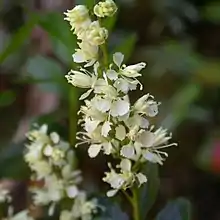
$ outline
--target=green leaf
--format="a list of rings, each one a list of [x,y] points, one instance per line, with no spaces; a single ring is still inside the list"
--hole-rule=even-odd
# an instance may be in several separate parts
[[[121,210],[120,206],[118,204],[114,203],[113,204],[109,198],[99,198],[99,202],[97,202],[103,206],[103,213],[102,211],[101,216],[95,218],[95,220],[129,220],[129,218],[127,214]]]
[[[148,163],[145,168],[144,171],[142,171],[147,177],[148,178],[148,182],[140,188],[139,193],[139,200],[140,198],[139,204],[141,204],[140,208],[140,212],[143,220],[144,219],[145,219],[148,213],[154,204],[156,200],[158,194],[160,183],[158,167],[158,164]]]
[[[39,17],[36,15],[32,15],[29,19],[29,21],[23,26],[18,30],[18,32],[14,34],[11,40],[7,45],[3,51],[0,55],[0,64],[4,62],[7,57],[14,52],[20,47],[24,44],[25,40],[27,40],[34,26],[38,23]]]
[[[189,83],[183,87],[178,91],[176,93],[172,98],[169,104],[167,105],[169,106],[168,111],[169,113],[165,118],[162,123],[162,125],[166,126],[169,130],[172,130],[177,126],[188,116],[189,110],[191,106],[199,96],[200,94],[201,88],[202,90],[201,85],[193,83]]]
[[[60,40],[69,50],[70,54],[74,54],[73,53],[76,47],[76,37],[71,31],[68,22],[64,21],[64,16],[58,13],[50,12],[49,13],[43,16],[39,23],[39,24],[43,29],[47,31],[50,37],[54,37]]]
[[[178,198],[178,199],[168,202],[168,203],[159,213],[156,218],[156,220],[171,220],[169,219],[176,220],[190,220],[191,218],[191,205],[189,201],[187,199],[183,198]]]
[[[16,95],[14,91],[10,90],[7,90],[0,93],[0,107],[2,107],[10,105],[15,101],[16,97]]]
[[[7,146],[4,146],[0,153],[0,178],[7,177],[5,178],[22,179],[28,177],[29,174],[28,167],[24,161],[23,154],[24,147],[24,143],[22,143],[16,144],[12,143]]]
[[[178,204],[182,220],[190,220],[191,218],[191,205],[190,201],[184,198],[178,198],[176,201],[177,205]]]
[[[126,38],[120,45],[115,48],[114,49],[112,53],[112,55],[116,52],[120,52],[124,54],[125,56],[124,62],[126,62],[130,57],[134,49],[137,39],[137,35],[135,34],[131,34],[130,36],[126,37]]]
[[[202,14],[203,17],[209,21],[213,22],[214,23],[219,23],[220,21],[220,3],[216,1],[217,2],[212,2],[207,4],[204,8]]]
[[[85,0],[85,5],[91,10],[96,3],[96,0]]]
[[[26,70],[27,72],[32,78],[41,81],[40,86],[43,90],[55,92],[60,92],[60,85],[66,84],[62,67],[55,61],[49,58],[47,58],[39,55],[29,59],[26,65]]]
[[[199,66],[199,67],[195,73],[196,76],[198,80],[202,82],[204,84],[208,84],[216,86],[219,86],[220,84],[220,67],[219,60],[214,60],[216,61],[207,61],[203,62],[203,64]]]

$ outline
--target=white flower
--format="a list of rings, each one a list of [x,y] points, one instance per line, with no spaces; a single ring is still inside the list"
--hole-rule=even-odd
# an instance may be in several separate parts
[[[126,159],[122,159],[122,160],[119,166],[121,169],[121,170],[126,171],[131,171],[131,169],[132,165],[130,160]]]
[[[76,71],[72,70],[65,76],[68,82],[77,87],[84,88],[91,88],[93,86],[97,79],[95,75],[90,76],[87,74],[83,73],[79,71]]]
[[[101,121],[95,120],[91,120],[90,118],[86,118],[85,121],[85,130],[90,134],[96,129],[100,122]]]
[[[50,137],[52,141],[54,144],[58,144],[60,140],[60,139],[59,135],[55,132],[52,132],[50,135]]]
[[[135,150],[133,145],[131,144],[133,143],[129,143],[129,144],[123,146],[120,152],[121,155],[129,159],[133,159],[135,155]]]
[[[107,39],[108,35],[108,33],[107,29],[106,29],[102,27],[101,28],[98,21],[93,21],[89,26],[87,30],[86,31],[85,35],[86,41],[90,43],[92,45],[98,46],[104,44],[106,39]]]
[[[145,128],[145,129],[149,127],[149,121],[145,118],[137,114],[134,114],[134,115],[130,117],[126,120],[125,121],[126,125],[131,129],[133,129],[135,127]]]
[[[97,61],[98,55],[98,46],[94,45],[91,45],[89,42],[85,41],[80,42],[82,43],[78,43],[80,49],[76,49],[76,51],[73,55],[73,59],[75,63],[82,63],[86,62],[87,64],[85,65],[86,67],[91,66]]]
[[[96,213],[97,205],[97,204],[96,200],[92,200],[88,201],[86,198],[86,194],[84,192],[80,192],[76,198],[75,199],[74,206],[73,204],[72,211],[73,219],[77,219],[79,218],[83,220],[92,220],[92,217],[93,213]]]
[[[88,150],[88,153],[91,158],[93,158],[97,156],[101,150],[102,146],[102,144],[94,144],[90,145],[90,146]]]
[[[98,17],[104,17],[113,16],[117,10],[117,7],[115,3],[113,2],[115,1],[109,0],[105,0],[104,2],[100,2],[94,6],[94,14]]]
[[[68,11],[64,13],[66,16],[65,20],[69,21],[71,26],[71,30],[75,30],[73,31],[77,34],[81,32],[83,30],[87,29],[91,21],[89,17],[88,9],[83,5],[78,5],[71,10],[66,10]]]
[[[104,122],[104,123],[102,127],[102,135],[105,137],[107,137],[111,129],[111,127],[112,123],[108,121]]]
[[[120,68],[124,59],[124,55],[122,53],[118,52],[117,52],[113,54],[113,62]]]
[[[136,173],[137,180],[138,178],[139,186],[140,186],[145,183],[147,182],[147,178],[144,174],[140,173],[138,173],[137,175]]]
[[[9,190],[5,189],[1,183],[0,186],[0,203],[4,203],[4,202],[12,200],[11,199],[11,198],[9,194]]]
[[[109,110],[111,107],[111,99],[105,99],[99,96],[96,96],[92,101],[92,105],[93,103],[97,110],[98,110],[104,113],[108,111],[109,111]]]
[[[31,167],[32,170],[36,172],[37,176],[37,179],[41,179],[48,176],[50,173],[51,175],[52,170],[50,164],[49,166],[48,162],[39,160],[40,161],[36,161]]]
[[[114,101],[111,106],[110,113],[113,117],[122,116],[128,113],[130,109],[130,103],[126,100],[116,100],[118,101]]]
[[[64,210],[62,211],[61,212],[59,220],[73,220],[73,216],[71,212],[72,211]]]
[[[126,94],[128,93],[128,91],[136,90],[137,86],[140,83],[136,80],[131,80],[133,81],[123,78],[119,78],[121,79],[117,79],[114,84],[114,87],[117,88],[117,91],[121,91]]]
[[[139,73],[144,67],[145,69],[146,64],[142,62],[134,65],[131,65],[126,67],[121,70],[121,74],[127,77],[137,77],[142,75]]]
[[[142,69],[146,67],[146,63],[142,62],[134,65],[128,65],[130,66],[122,65],[122,64],[124,57],[124,55],[118,52],[114,54],[113,55],[113,60],[115,64],[119,67],[119,74],[123,75],[124,76],[130,78],[134,78],[140,76],[142,75],[139,73]]]
[[[75,185],[71,185],[73,186],[70,186],[66,189],[68,197],[71,198],[75,198],[78,194],[79,190],[78,189]]]
[[[134,111],[138,112],[136,113],[145,114],[147,116],[152,117],[156,116],[158,113],[158,105],[160,104],[151,99],[149,101],[149,98],[154,98],[148,94],[147,94],[143,96],[136,101],[134,105]]]
[[[27,145],[27,151],[24,157],[25,161],[28,163],[29,163],[30,166],[36,162],[37,162],[42,159],[42,151],[44,144],[44,142],[41,143],[37,142],[38,143],[33,143],[29,145]]]

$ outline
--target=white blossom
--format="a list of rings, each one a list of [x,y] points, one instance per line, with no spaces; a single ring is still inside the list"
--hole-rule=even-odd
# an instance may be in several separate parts
[[[108,35],[108,33],[107,29],[106,29],[102,27],[100,27],[100,25],[98,21],[93,21],[89,26],[87,29],[85,33],[85,37],[86,41],[87,41],[92,45],[98,46],[104,44],[106,39],[107,39]]]
[[[97,3],[94,7],[94,14],[98,17],[102,17],[100,18],[106,17],[113,16],[117,10],[117,7],[115,3],[113,2],[115,1],[109,0],[104,0],[106,1],[101,1]]]
[[[86,67],[91,66],[97,61],[98,55],[98,46],[90,44],[90,43],[86,41],[81,41],[83,42],[78,43],[79,47],[80,48],[75,50],[77,51],[73,54],[73,61],[76,63],[88,63],[84,66]]]
[[[64,13],[66,16],[65,20],[69,21],[69,22],[71,26],[71,30],[74,30],[74,33],[79,34],[82,30],[86,30],[91,22],[90,18],[89,17],[88,9],[83,5],[77,5],[71,10],[66,10],[68,11]]]

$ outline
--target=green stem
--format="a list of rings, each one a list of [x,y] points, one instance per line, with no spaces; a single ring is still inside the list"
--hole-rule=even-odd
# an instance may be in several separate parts
[[[140,220],[139,209],[138,196],[136,188],[135,187],[132,191],[133,195],[132,199],[133,203],[132,202],[133,206],[133,214],[134,220]]]
[[[136,188],[132,189],[132,198],[126,191],[122,190],[122,192],[125,196],[126,198],[130,203],[133,209],[133,219],[136,220],[140,220],[139,209],[138,196]]]
[[[106,44],[102,44],[104,45],[101,45],[101,47],[103,58],[103,64],[104,68],[107,68],[108,66],[108,55],[107,48]]]
[[[77,129],[76,124],[76,109],[78,100],[76,96],[76,89],[72,86],[70,86],[69,93],[69,141],[71,146],[73,146],[75,145],[76,137],[76,133]]]

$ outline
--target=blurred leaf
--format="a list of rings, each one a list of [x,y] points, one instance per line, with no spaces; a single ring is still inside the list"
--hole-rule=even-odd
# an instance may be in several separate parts
[[[14,34],[11,40],[7,45],[3,51],[0,55],[0,63],[3,63],[6,58],[11,54],[17,50],[18,48],[22,46],[26,39],[28,39],[29,36],[33,28],[38,22],[39,18],[37,15],[33,14],[29,19],[26,24],[19,29],[17,33]]]
[[[42,89],[49,91],[55,92],[59,92],[60,88],[59,84],[65,83],[65,80],[63,71],[60,65],[55,61],[49,58],[47,58],[39,55],[29,59],[26,65],[26,70],[30,75],[33,79],[45,81],[45,83],[41,83],[40,85]]]
[[[190,217],[191,209],[191,205],[189,201],[183,198],[179,198],[173,201],[170,201],[158,215],[157,214],[156,220],[190,220],[191,216]]]
[[[198,80],[205,84],[220,85],[220,65],[219,61],[207,61],[202,64],[204,65],[200,65],[200,66],[197,70],[195,74],[196,74]]]
[[[176,93],[168,104],[168,110],[167,110],[169,113],[165,118],[162,123],[162,125],[167,127],[170,130],[172,130],[177,126],[188,116],[189,110],[194,101],[199,97],[201,89],[201,85],[193,83],[189,83],[183,87],[178,91]]]
[[[16,97],[16,96],[15,92],[11,90],[7,90],[7,91],[0,92],[0,107],[2,107],[7,106],[11,104],[15,101]]]
[[[176,201],[177,205],[178,204],[181,216],[181,219],[184,220],[190,220],[191,218],[191,205],[190,201],[184,198],[178,198]]]
[[[139,193],[139,197],[140,199],[139,204],[141,205],[140,210],[142,218],[143,219],[145,219],[148,213],[154,204],[156,200],[158,194],[160,183],[160,181],[158,171],[158,164],[148,163],[145,168],[145,169],[141,172],[147,176],[148,180],[147,184],[144,185],[140,188]]]
[[[120,45],[115,48],[114,49],[112,53],[112,55],[116,52],[120,52],[124,54],[125,56],[124,62],[126,62],[130,57],[131,56],[135,46],[137,39],[137,35],[135,34],[131,34],[130,36],[126,37]]]
[[[85,0],[85,5],[90,9],[92,9],[95,4],[96,4],[96,0]]]
[[[61,41],[67,48],[70,54],[70,58],[73,53],[76,47],[76,37],[71,31],[68,22],[64,21],[64,15],[62,15],[58,13],[52,12],[47,13],[49,14],[44,15],[40,21],[40,26],[45,30],[48,32],[49,36],[54,37]]]
[[[11,143],[10,145],[6,146],[4,146],[0,153],[0,178],[4,178],[2,177],[17,179],[26,178],[28,175],[28,168],[24,161],[23,154],[24,147],[24,143],[14,144],[16,143]]]
[[[200,67],[204,60],[200,59],[200,58],[198,54],[194,52],[193,48],[193,44],[190,42],[185,42],[167,41],[162,45],[158,46],[148,47],[144,49],[143,53],[147,58],[150,65],[149,66],[151,69],[151,74],[154,76],[159,77],[169,71],[175,74],[183,74],[182,77],[187,77],[189,73],[193,73]]]
[[[100,203],[103,207],[102,215],[96,218],[94,219],[96,220],[129,220],[129,218],[127,214],[121,210],[120,206],[118,204],[114,203],[112,203],[110,199],[105,197],[106,198],[99,198],[99,205]]]
[[[65,45],[62,41],[55,37],[51,36],[50,36],[52,44],[54,54],[55,54],[58,59],[62,61],[62,62],[68,66],[71,66],[72,61],[73,63],[72,54],[72,48],[70,51],[70,48]]]
[[[211,2],[206,5],[203,10],[202,15],[203,17],[209,21],[213,22],[214,23],[219,23],[220,21],[220,3],[216,1],[217,2]]]

